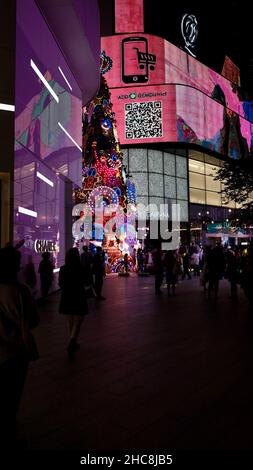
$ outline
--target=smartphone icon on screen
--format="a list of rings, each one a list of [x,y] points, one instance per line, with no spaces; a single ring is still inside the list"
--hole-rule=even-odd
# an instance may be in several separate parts
[[[148,49],[147,39],[144,37],[130,37],[122,40],[122,81],[125,83],[144,83],[148,81],[149,77]]]

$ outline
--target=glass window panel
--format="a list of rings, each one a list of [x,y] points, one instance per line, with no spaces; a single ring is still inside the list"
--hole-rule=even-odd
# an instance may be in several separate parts
[[[148,195],[148,183],[147,174],[145,173],[136,173],[132,175],[133,177],[132,179],[135,185],[137,195]]]
[[[185,179],[177,178],[177,198],[185,200],[188,200],[188,189],[187,180]]]
[[[122,158],[123,162],[123,166],[124,165],[128,167],[128,149],[121,149],[122,154],[123,154]]]
[[[189,172],[189,186],[194,188],[205,189],[205,179],[204,175],[191,172]]]
[[[191,160],[190,158],[189,163],[189,171],[190,171],[203,174],[205,173],[205,168],[204,163],[195,160]]]
[[[129,149],[129,167],[130,173],[136,171],[142,171],[146,172],[147,170],[147,150],[145,149],[138,149],[134,148],[136,149]]]
[[[180,204],[180,221],[183,222],[188,222],[188,202],[179,200],[178,199],[177,204]]]
[[[176,198],[176,180],[174,177],[165,175],[164,177],[165,187],[165,198]]]
[[[152,150],[148,150],[148,160],[149,172],[152,172],[163,173],[163,153],[160,151]]]
[[[163,197],[164,195],[163,176],[163,175],[149,173],[149,195],[152,196],[158,196]]]
[[[189,152],[189,159],[197,160],[203,162],[204,160],[204,154],[195,150],[190,149]]]
[[[206,176],[206,189],[209,190],[219,192],[221,189],[221,185],[220,181],[215,181],[213,177],[211,176]]]
[[[177,155],[176,158],[176,173],[178,177],[187,178],[187,162],[186,158],[182,157],[181,157]]]
[[[208,205],[221,206],[221,195],[219,193],[215,192],[206,191],[206,201]]]
[[[216,175],[217,171],[220,168],[214,165],[205,164],[205,174],[208,176],[214,177]]]
[[[156,215],[158,210],[158,215],[160,212],[160,205],[165,203],[163,198],[155,197],[150,197],[149,200],[149,204],[154,206],[152,207],[151,205],[150,210],[150,215]]]
[[[164,173],[170,175],[175,175],[175,155],[168,153],[164,153]]]
[[[148,196],[137,196],[137,204],[140,203],[144,204],[146,207],[148,204]]]
[[[207,154],[204,154],[206,164],[207,163],[208,165],[208,163],[213,166],[221,166],[222,163],[223,162],[214,157]]]
[[[198,189],[196,189],[190,188],[190,202],[192,203],[205,204],[205,191]]]

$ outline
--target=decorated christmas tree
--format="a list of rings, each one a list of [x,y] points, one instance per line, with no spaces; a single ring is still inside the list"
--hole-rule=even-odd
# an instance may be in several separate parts
[[[129,179],[122,161],[122,154],[117,136],[116,121],[111,102],[109,89],[103,75],[109,70],[112,65],[110,58],[103,52],[101,55],[101,81],[100,88],[96,96],[83,111],[83,147],[82,188],[75,190],[75,204],[86,203],[93,212],[96,206],[121,208],[121,221],[122,228],[121,232],[106,234],[105,225],[112,217],[115,221],[115,214],[110,215],[104,219],[99,231],[97,227],[93,238],[96,238],[103,242],[103,246],[106,250],[111,260],[111,264],[112,270],[117,271],[124,266],[124,255],[128,253],[129,245],[126,240],[126,225],[124,222],[124,218],[127,212],[127,204],[135,205],[136,201],[134,184]],[[131,257],[129,257],[129,264],[131,270]],[[134,239],[134,235],[131,236],[132,244]]]

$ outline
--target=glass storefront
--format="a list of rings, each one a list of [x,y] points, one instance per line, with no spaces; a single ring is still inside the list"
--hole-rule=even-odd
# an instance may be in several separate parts
[[[142,203],[146,205],[155,204],[159,207],[160,204],[168,204],[168,206],[174,203],[180,204],[181,222],[188,222],[188,177],[187,160],[186,156],[180,155],[171,151],[164,151],[145,148],[131,148],[127,149],[123,149],[123,162],[132,178],[132,180],[136,185],[137,203]]]
[[[221,194],[222,188],[221,182],[214,179],[217,172],[222,162],[216,158],[200,152],[189,150],[189,159],[188,163],[189,167],[189,183],[190,203],[201,204],[208,206],[216,206],[220,207],[224,206],[233,209],[237,208],[235,202],[231,201],[227,204],[223,203]]]

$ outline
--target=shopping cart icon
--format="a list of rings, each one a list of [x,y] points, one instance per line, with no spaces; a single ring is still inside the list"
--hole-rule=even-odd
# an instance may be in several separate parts
[[[140,69],[144,69],[145,66],[150,66],[150,70],[154,70],[155,69],[156,61],[156,55],[144,52],[142,52],[137,48],[133,48],[137,50],[138,62]]]

